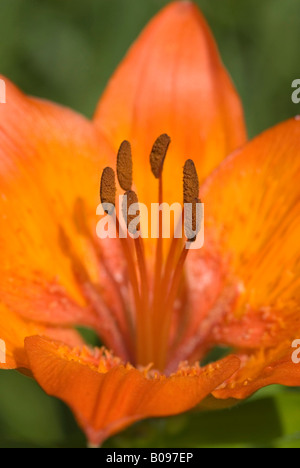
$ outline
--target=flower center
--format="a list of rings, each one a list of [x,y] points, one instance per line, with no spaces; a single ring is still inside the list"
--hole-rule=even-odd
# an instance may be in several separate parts
[[[156,237],[155,258],[152,266],[148,260],[145,251],[145,240],[141,234],[141,211],[131,208],[140,206],[137,194],[132,190],[133,181],[132,172],[132,156],[130,142],[124,141],[120,147],[117,158],[117,177],[119,185],[125,193],[122,205],[122,213],[125,223],[124,229],[121,221],[116,214],[116,192],[115,171],[108,166],[103,170],[100,189],[100,198],[105,212],[115,220],[117,233],[126,262],[128,275],[132,291],[134,307],[133,315],[135,322],[127,325],[132,331],[135,364],[145,366],[152,362],[155,369],[164,370],[167,364],[169,351],[178,337],[176,329],[176,318],[178,318],[178,308],[176,304],[181,300],[184,289],[184,268],[191,244],[195,242],[199,231],[201,222],[198,215],[201,203],[198,198],[199,190],[199,183],[195,166],[192,160],[186,160],[183,171],[183,209],[178,223],[183,236],[177,236],[175,228],[171,239],[166,241],[163,235],[163,210],[159,209],[158,214],[158,233]],[[158,204],[160,208],[163,203],[163,170],[165,158],[170,144],[170,137],[164,133],[156,139],[150,155],[150,164],[152,172],[158,183]]]

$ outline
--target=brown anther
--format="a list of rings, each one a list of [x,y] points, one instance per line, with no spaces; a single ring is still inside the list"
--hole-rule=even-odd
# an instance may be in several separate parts
[[[171,141],[170,137],[166,134],[163,134],[158,137],[153,146],[150,156],[150,160],[151,168],[152,172],[156,178],[160,178],[162,173],[163,169],[164,162],[169,145]]]
[[[185,232],[187,239],[191,242],[195,241],[198,233],[201,227],[201,220],[199,220],[199,209],[198,205],[202,202],[198,199],[199,191],[199,181],[195,165],[193,161],[190,159],[185,162],[183,173],[183,191],[184,213],[184,226]]]
[[[132,159],[131,146],[129,142],[125,140],[120,146],[117,157],[117,175],[120,187],[125,191],[131,190],[132,184]]]
[[[134,204],[138,204],[138,199],[137,195],[134,191],[130,190],[124,194],[124,195],[122,207],[123,216],[127,226],[128,232],[133,235],[135,235],[138,230],[139,232],[140,228],[140,223],[133,223],[133,221],[138,219],[139,221],[140,211],[135,209],[133,215],[129,208]]]
[[[190,159],[185,162],[183,173],[183,200],[184,204],[189,203],[194,203],[197,198],[198,200],[199,192],[199,181],[198,176],[194,162]]]
[[[115,206],[116,192],[115,174],[112,168],[106,167],[103,171],[101,179],[100,190],[100,199],[103,206],[104,211],[108,214],[112,214]]]

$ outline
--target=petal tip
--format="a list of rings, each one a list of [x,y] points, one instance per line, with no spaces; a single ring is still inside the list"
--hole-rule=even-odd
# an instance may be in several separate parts
[[[179,20],[195,18],[200,18],[198,17],[203,15],[201,15],[201,11],[197,5],[193,1],[187,0],[181,0],[175,1],[169,4],[158,13],[158,17],[166,15],[172,16],[173,14],[175,21]]]

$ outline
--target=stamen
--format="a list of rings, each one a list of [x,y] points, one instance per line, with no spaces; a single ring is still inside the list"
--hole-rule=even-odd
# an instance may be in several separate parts
[[[117,173],[118,181],[120,186],[125,192],[131,190],[132,186],[132,171],[133,173],[132,164],[132,159],[131,146],[129,142],[125,140],[121,145],[117,157]]]
[[[184,204],[190,203],[194,203],[195,200],[198,199],[199,193],[199,181],[197,172],[193,161],[190,159],[185,162],[183,173],[183,200]]]
[[[115,174],[112,168],[106,167],[103,171],[101,179],[100,190],[100,196],[101,202],[106,213],[111,215],[113,211],[112,207],[115,208],[116,191]]]
[[[115,208],[116,189],[115,178],[115,174],[112,168],[106,167],[103,171],[101,179],[100,190],[100,198],[104,210],[108,215],[112,215]],[[126,259],[128,273],[133,292],[135,303],[137,310],[140,306],[140,297],[138,285],[138,281],[136,273],[134,259],[127,239],[123,236],[121,227],[117,216],[113,219],[115,219],[118,237],[120,241],[124,256]],[[129,328],[132,330],[131,318],[124,300],[123,302],[123,307],[127,320]],[[111,272],[109,276],[114,285],[117,286]],[[103,263],[103,258],[98,259]]]
[[[162,304],[161,295],[162,274],[163,262],[163,244],[162,229],[163,217],[161,209],[159,212],[158,227],[158,236],[156,248],[155,263],[154,285],[152,307],[151,313],[152,317],[152,326],[154,330],[159,329],[161,318],[161,302]],[[158,137],[153,146],[150,156],[150,162],[152,173],[158,180],[158,202],[160,206],[163,202],[163,179],[162,175],[163,171],[163,167],[167,151],[171,141],[170,137],[166,134],[163,134]],[[155,349],[156,345],[152,341],[152,349]],[[152,335],[152,340],[155,338]]]
[[[122,212],[130,238],[124,236],[118,217],[114,217],[116,221],[117,232],[126,261],[129,283],[132,289],[135,309],[135,330],[130,322],[131,316],[127,315],[126,320],[131,328],[131,335],[135,331],[136,347],[136,364],[146,364],[153,362],[155,367],[163,370],[168,358],[167,353],[171,335],[172,321],[176,300],[184,290],[185,286],[184,276],[185,264],[189,250],[189,242],[194,241],[200,229],[201,223],[199,217],[199,181],[194,162],[190,159],[185,162],[183,173],[183,193],[184,211],[177,227],[184,227],[186,236],[185,240],[178,238],[175,233],[165,260],[163,254],[162,211],[159,212],[158,236],[152,275],[149,276],[148,265],[146,260],[143,240],[139,234],[141,230],[140,208],[137,194],[132,190],[133,180],[132,152],[130,143],[124,140],[120,146],[117,157],[117,179],[121,188],[125,192],[122,204]],[[151,171],[158,181],[158,201],[161,206],[163,202],[163,169],[166,156],[171,140],[167,134],[163,134],[158,137],[153,146],[150,156]],[[115,209],[116,195],[115,172],[108,166],[103,172],[101,180],[100,197],[103,205],[109,204]],[[104,206],[104,210],[110,215],[114,212],[110,209]],[[122,305],[126,313],[126,301]]]
[[[163,316],[160,320],[158,332],[158,341],[160,344],[158,353],[155,360],[159,368],[164,368],[166,361],[168,342],[168,338],[170,330],[172,316],[174,305],[183,276],[185,263],[189,250],[184,246],[180,256],[173,268],[173,258],[179,244],[178,240],[174,237],[167,260],[165,272],[162,284],[162,291],[167,294],[160,311],[163,311]],[[189,242],[196,240],[197,234],[200,229],[200,224],[197,219],[197,208],[199,188],[199,180],[193,160],[187,160],[184,166],[183,173],[183,179],[184,225],[186,235]]]
[[[183,190],[184,212],[184,228],[186,236],[189,242],[194,242],[200,229],[200,224],[198,221],[197,210],[198,210],[197,206],[200,201],[198,198],[199,190],[199,181],[197,172],[193,161],[190,159],[185,162],[183,173]]]
[[[166,155],[170,142],[170,137],[166,134],[162,134],[157,139],[152,147],[152,151],[150,155],[150,159],[151,169],[155,177],[158,178],[158,202],[160,206],[163,202],[163,179],[162,175],[164,162]],[[162,268],[163,260],[163,242],[162,233],[163,215],[161,210],[159,211],[158,228],[158,236],[156,248],[155,273],[154,298],[153,303],[154,315],[157,308],[157,301],[159,301],[159,288],[161,281]]]
[[[130,234],[134,236],[134,242],[138,268],[140,279],[140,295],[139,308],[136,315],[137,339],[136,343],[137,347],[137,355],[142,363],[147,363],[152,355],[151,342],[151,329],[152,327],[149,312],[149,282],[144,250],[142,239],[136,235],[140,228],[140,223],[136,224],[136,220],[139,215],[139,210],[135,210],[135,213],[130,213],[130,207],[134,204],[138,205],[138,197],[134,191],[127,191],[124,196],[122,209],[123,211],[123,216],[126,222],[128,231]]]
[[[162,173],[163,169],[164,162],[169,145],[171,141],[170,137],[166,134],[163,134],[158,137],[153,146],[150,156],[150,161],[152,173],[154,174],[155,178],[160,178]]]
[[[140,213],[136,210],[133,214],[129,212],[132,205],[138,205],[138,198],[135,192],[131,190],[128,190],[124,195],[122,207],[123,216],[127,226],[128,231],[131,235],[135,236],[138,231],[140,231],[140,224],[139,222],[136,226],[133,222],[137,217]]]

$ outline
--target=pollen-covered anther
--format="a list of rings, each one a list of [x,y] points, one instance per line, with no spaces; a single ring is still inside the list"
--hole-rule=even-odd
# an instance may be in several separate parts
[[[117,157],[117,173],[118,181],[120,186],[125,192],[131,190],[132,187],[133,173],[132,155],[131,146],[128,141],[124,140],[120,146]]]
[[[198,198],[199,194],[199,181],[198,176],[194,162],[189,158],[185,163],[183,171],[183,198],[184,204],[188,203],[192,203]]]
[[[122,207],[123,216],[127,226],[128,232],[134,236],[140,230],[140,224],[139,222],[140,212],[138,208],[138,199],[137,195],[134,191],[130,190],[124,194],[123,200]]]
[[[110,167],[106,167],[103,171],[101,179],[100,190],[100,198],[103,208],[106,213],[111,215],[113,212],[115,207],[116,191],[115,175],[114,170]]]
[[[157,179],[161,177],[162,172],[165,159],[171,140],[167,134],[161,134],[156,140],[152,148],[150,156],[150,161],[151,169],[153,174]]]
[[[185,162],[183,173],[183,190],[184,212],[184,223],[185,233],[187,238],[190,242],[194,242],[200,230],[201,226],[202,217],[201,212],[201,201],[198,197],[199,193],[199,181],[198,176],[194,162],[190,159]]]

